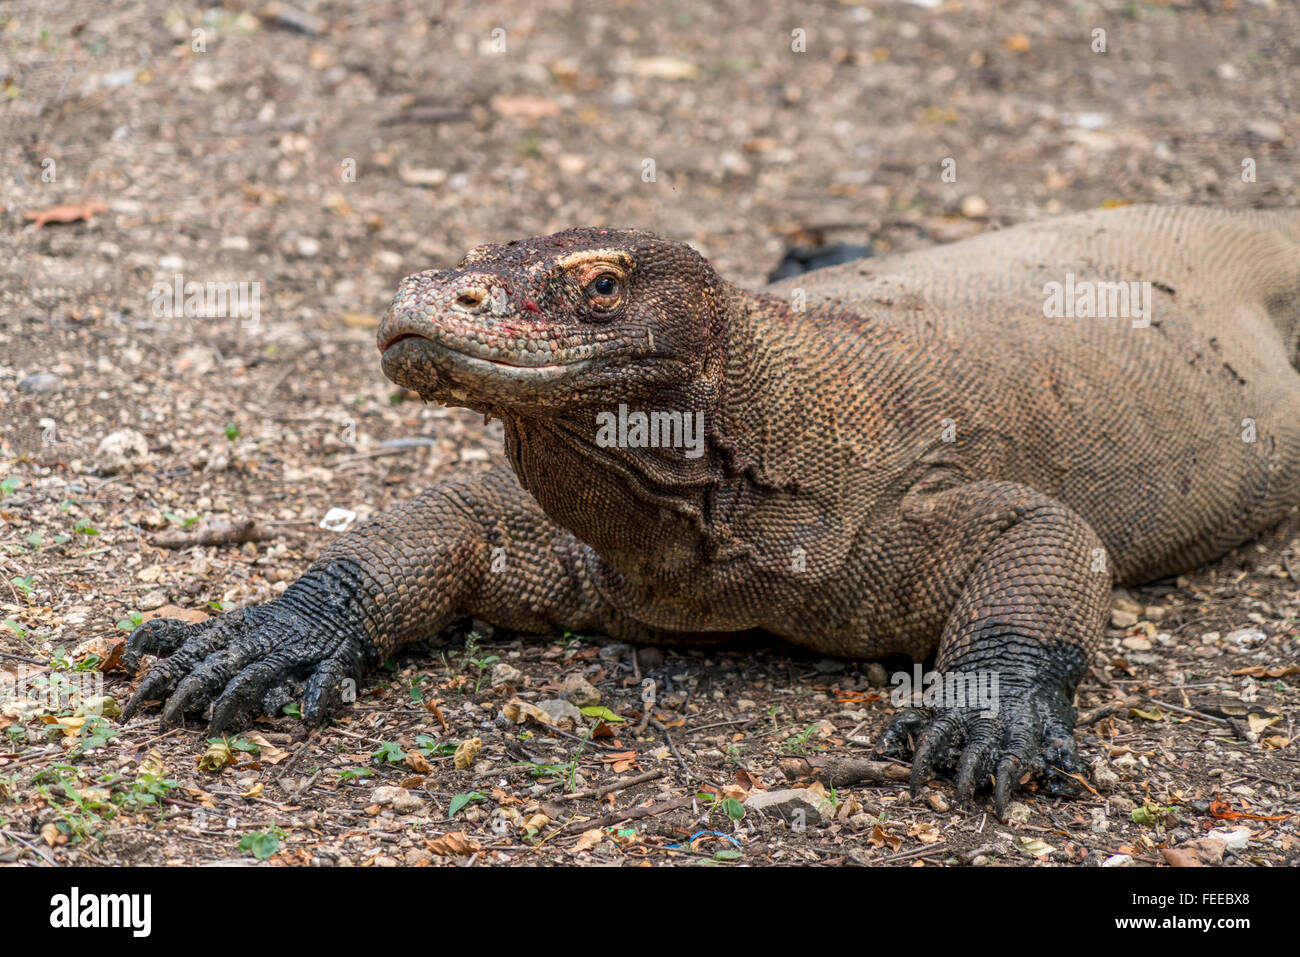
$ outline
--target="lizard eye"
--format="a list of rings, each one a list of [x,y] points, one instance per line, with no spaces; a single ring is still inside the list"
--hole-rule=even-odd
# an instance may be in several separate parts
[[[602,299],[606,300],[616,297],[619,291],[620,285],[618,277],[611,273],[605,273],[598,276],[587,285],[587,293],[590,298],[599,300]]]

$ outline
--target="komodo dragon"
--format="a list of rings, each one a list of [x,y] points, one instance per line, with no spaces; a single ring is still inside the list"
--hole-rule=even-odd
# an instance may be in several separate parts
[[[126,665],[160,655],[126,708],[165,698],[164,723],[210,714],[210,730],[280,705],[301,688],[304,718],[315,722],[339,708],[345,687],[403,643],[432,635],[461,615],[536,634],[567,628],[637,641],[690,641],[759,628],[822,654],[859,658],[933,655],[944,676],[999,675],[1000,705],[902,709],[879,740],[881,753],[912,753],[912,787],[953,771],[961,799],[992,782],[998,809],[1030,773],[1058,786],[1079,769],[1072,696],[1103,634],[1112,586],[1164,577],[1204,563],[1280,520],[1300,497],[1300,212],[1234,213],[1185,208],[1136,207],[1040,221],[905,255],[845,263],[749,293],[726,282],[689,246],[639,231],[587,228],[473,249],[458,267],[405,278],[377,334],[385,375],[425,397],[502,419],[510,467],[439,484],[336,541],[280,598],[196,625],[156,619],[130,636]],[[635,413],[665,413],[652,422],[683,427],[651,447]],[[703,427],[700,444],[690,447],[691,422]]]

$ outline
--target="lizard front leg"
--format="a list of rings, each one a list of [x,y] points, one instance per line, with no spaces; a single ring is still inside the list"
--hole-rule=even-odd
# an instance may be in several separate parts
[[[339,539],[280,597],[263,605],[237,610],[196,626],[161,618],[138,627],[129,638],[123,664],[134,670],[145,654],[160,656],[124,710],[127,718],[146,701],[164,699],[163,724],[210,712],[209,731],[214,734],[240,716],[276,711],[291,699],[296,683],[303,682],[303,718],[315,723],[338,709],[352,686],[400,644],[434,635],[457,616],[469,615],[515,629],[547,633],[560,627],[596,630],[633,640],[651,637],[649,629],[612,608],[591,586],[586,564],[586,546],[547,517],[509,470],[499,469],[468,480],[440,484]]]
[[[930,708],[909,708],[899,713],[876,746],[879,754],[906,752],[909,738],[914,744],[911,784],[914,792],[940,769],[955,770],[959,797],[966,800],[986,782],[992,781],[995,807],[1001,816],[1009,796],[1027,772],[1053,775],[1053,784],[1081,770],[1074,738],[1074,692],[1102,635],[1108,609],[1112,577],[1102,543],[1089,525],[1068,507],[1026,487],[984,480],[932,495],[905,508],[907,520],[931,546],[920,550],[933,565],[920,573],[948,586],[957,597],[943,624],[936,664],[942,689],[997,688],[992,701],[945,702]],[[947,577],[944,568],[963,569],[961,579]]]

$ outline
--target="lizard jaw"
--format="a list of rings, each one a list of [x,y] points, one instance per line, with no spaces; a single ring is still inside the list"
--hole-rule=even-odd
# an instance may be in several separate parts
[[[427,396],[451,398],[456,404],[503,400],[507,402],[521,393],[530,394],[567,382],[596,363],[595,356],[566,362],[529,365],[472,355],[416,334],[408,333],[396,337],[384,347],[381,360],[382,368],[387,378]]]

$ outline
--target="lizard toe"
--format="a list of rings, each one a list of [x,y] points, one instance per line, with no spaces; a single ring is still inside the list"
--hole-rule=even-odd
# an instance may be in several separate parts
[[[308,678],[303,697],[303,719],[310,724],[320,723],[343,707],[345,703],[355,700],[357,685],[362,668],[347,654],[340,654],[324,660]]]
[[[1005,729],[1000,721],[993,717],[977,717],[971,721],[966,736],[966,741],[958,767],[956,782],[958,799],[963,803],[968,803],[982,784],[990,780],[993,775],[997,751],[1003,740]]]
[[[914,753],[910,785],[910,790],[913,796],[940,770],[952,767],[965,734],[961,715],[955,711],[939,712],[921,734]]]
[[[198,626],[192,625],[173,619],[158,618],[144,623],[135,628],[127,640],[121,661],[124,668],[130,672],[135,672],[144,656],[166,657],[180,648],[194,633]]]
[[[259,709],[270,692],[291,676],[297,662],[293,653],[281,651],[250,663],[228,681],[220,695],[213,701],[208,733],[215,735],[231,725],[237,717]]]
[[[872,752],[873,758],[893,757],[898,758],[905,758],[913,752],[914,745],[930,719],[929,715],[924,709],[908,708],[896,714],[879,738]]]
[[[165,699],[175,691],[184,676],[222,646],[223,639],[221,630],[205,623],[195,626],[184,626],[186,637],[182,644],[168,651],[168,646],[151,644],[143,640],[136,646],[139,654],[168,654],[152,666],[123,709],[123,720],[129,720],[145,702]],[[133,667],[138,667],[138,658]]]

